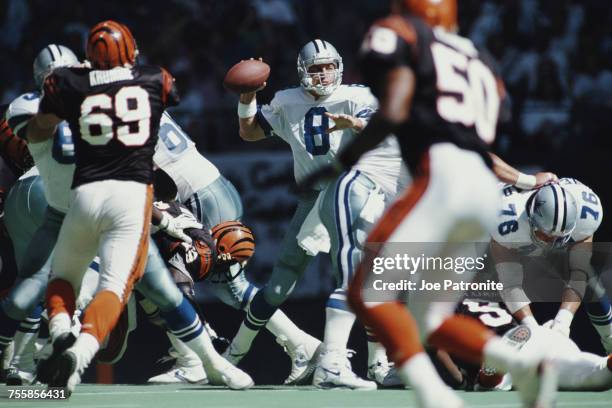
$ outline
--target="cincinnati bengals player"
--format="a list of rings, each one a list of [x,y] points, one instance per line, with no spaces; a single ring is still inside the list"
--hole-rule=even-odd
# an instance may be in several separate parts
[[[135,283],[142,275],[147,255],[152,202],[152,160],[161,114],[165,108],[179,103],[172,76],[163,68],[135,65],[138,50],[133,36],[125,25],[109,20],[95,25],[89,32],[86,55],[91,67],[59,68],[45,79],[39,111],[28,123],[26,133],[29,143],[37,143],[52,137],[56,125],[63,120],[67,121],[74,137],[76,162],[71,205],[60,232],[52,263],[53,278],[49,284],[46,297],[50,320],[49,326],[55,352],[46,363],[50,373],[49,386],[67,387],[71,392],[108,333],[115,325]],[[84,272],[97,252],[101,259],[100,283],[93,299],[83,314],[83,326],[77,340],[70,333],[71,318],[75,308],[75,291],[80,285]]]
[[[363,41],[361,64],[365,81],[380,100],[379,109],[362,133],[338,156],[338,167],[350,168],[364,152],[373,148],[390,133],[397,135],[405,162],[414,175],[413,185],[389,209],[368,237],[370,249],[349,290],[349,300],[363,323],[371,327],[394,359],[402,379],[413,386],[419,405],[423,407],[460,407],[464,404],[440,379],[423,349],[414,317],[402,304],[404,294],[394,302],[368,304],[364,296],[372,286],[374,274],[368,272],[375,256],[389,255],[394,251],[384,242],[449,243],[438,250],[420,244],[418,255],[424,250],[435,256],[465,256],[468,242],[483,241],[489,226],[493,223],[499,200],[488,147],[495,138],[503,87],[487,58],[467,39],[453,34],[457,27],[457,5],[455,0],[400,0],[392,2],[393,14],[374,23]],[[501,371],[511,371],[526,406],[550,407],[553,403],[556,387],[556,372],[541,354],[529,361],[526,356],[515,356],[508,345],[472,319],[453,315],[455,301],[435,302],[430,298],[414,306],[420,327],[430,344],[477,363],[483,359]],[[459,275],[451,273],[448,278],[459,279]],[[457,291],[452,294],[457,299],[462,294]]]

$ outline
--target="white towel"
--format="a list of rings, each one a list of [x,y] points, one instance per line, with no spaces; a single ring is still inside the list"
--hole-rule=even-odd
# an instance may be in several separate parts
[[[321,252],[329,253],[331,244],[329,234],[322,222],[319,215],[319,206],[324,194],[321,192],[313,207],[304,221],[296,238],[299,245],[302,248],[306,251],[309,256],[314,256]]]

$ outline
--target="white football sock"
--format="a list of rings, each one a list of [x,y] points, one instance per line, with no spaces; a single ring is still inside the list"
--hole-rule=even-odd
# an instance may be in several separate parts
[[[203,364],[197,354],[188,347],[188,346],[173,335],[168,332],[166,333],[177,355],[177,365],[183,367],[191,367]]]
[[[278,338],[283,335],[287,340],[290,347],[295,348],[307,341],[314,341],[316,340],[296,326],[281,310],[277,310],[269,320],[265,327]]]
[[[205,367],[218,364],[223,358],[216,350],[213,345],[211,340],[206,331],[202,331],[202,333],[195,338],[183,343],[190,349],[199,357]],[[175,336],[170,333],[168,333],[168,337]]]
[[[34,358],[34,354],[36,350],[36,342],[38,335],[38,326],[35,327],[36,333],[25,332],[18,330],[15,335],[14,340],[14,355],[11,364],[19,368],[19,370],[29,372],[34,372],[35,368]]]
[[[243,322],[234,338],[232,339],[231,348],[232,352],[239,355],[246,354],[250,349],[253,341],[259,332],[259,330],[253,330],[247,327],[244,322]]]
[[[403,382],[407,385],[412,386],[417,393],[424,393],[433,392],[440,387],[446,388],[446,386],[439,376],[433,364],[428,356],[425,352],[419,352],[408,360],[400,367],[398,369],[398,373]]]
[[[354,314],[348,311],[334,308],[326,307],[326,319],[324,335],[324,342],[327,349],[346,349],[351,330],[356,318]]]
[[[99,349],[100,345],[97,339],[92,335],[88,333],[80,333],[73,346],[67,349],[76,355],[77,359],[77,370],[83,371],[90,363]]]
[[[70,331],[72,322],[70,316],[66,313],[59,313],[49,320],[49,333],[52,341],[54,341],[62,334]]]

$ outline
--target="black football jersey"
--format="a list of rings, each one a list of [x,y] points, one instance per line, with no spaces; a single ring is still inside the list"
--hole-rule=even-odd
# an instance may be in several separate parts
[[[495,302],[490,302],[468,299],[467,299],[458,304],[456,309],[456,313],[472,317],[478,320],[501,337],[502,335],[519,324],[516,321],[507,309],[502,304]]]
[[[170,236],[162,231],[158,231],[152,236],[165,262],[182,272],[192,277],[197,282],[202,260],[193,247],[176,238]],[[175,201],[170,202],[155,202],[154,205],[159,209],[175,217],[182,214],[187,214],[197,221],[194,215],[184,206]],[[205,229],[193,229],[191,228],[184,231],[194,241],[200,241],[205,243],[211,250],[213,254],[212,259],[214,259],[214,242],[209,232]]]
[[[439,29],[431,29],[420,17],[393,15],[375,22],[364,39],[361,51],[360,66],[365,82],[376,96],[380,96],[384,90],[386,73],[391,69],[400,66],[409,66],[415,75],[415,88],[409,117],[396,132],[404,158],[411,170],[416,171],[423,154],[432,144],[450,142],[462,148],[479,152],[490,166],[491,161],[487,153],[495,137],[500,107],[504,92],[503,85],[495,73],[495,69],[489,59],[476,49],[470,40]]]
[[[161,114],[168,107],[179,103],[172,76],[163,68],[148,66],[137,66],[132,68],[116,68],[109,70],[96,70],[88,68],[58,68],[45,79],[43,96],[39,109],[41,113],[52,113],[67,121],[72,132],[75,143],[76,166],[73,183],[73,188],[82,184],[109,179],[134,181],[149,184],[153,181],[153,158]]]

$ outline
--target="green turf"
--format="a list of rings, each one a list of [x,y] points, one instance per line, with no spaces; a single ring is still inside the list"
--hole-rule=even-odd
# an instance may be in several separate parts
[[[415,407],[411,391],[389,390],[370,392],[340,391],[322,391],[306,387],[258,386],[248,391],[230,391],[221,387],[176,385],[160,386],[94,385],[80,385],[69,401],[32,401],[8,400],[8,387],[0,386],[0,406],[15,408],[45,407],[96,408],[214,408],[269,408],[273,407],[300,408],[338,408],[343,407],[368,408]],[[468,407],[481,408],[520,408],[516,392],[460,393]],[[559,393],[557,408],[595,408],[612,407],[612,390],[604,393]]]

